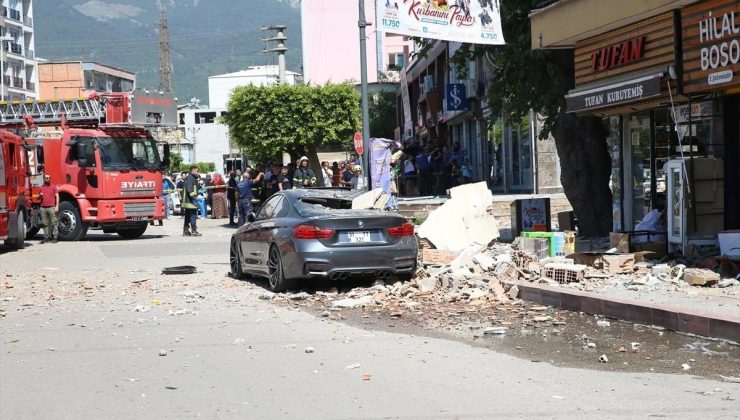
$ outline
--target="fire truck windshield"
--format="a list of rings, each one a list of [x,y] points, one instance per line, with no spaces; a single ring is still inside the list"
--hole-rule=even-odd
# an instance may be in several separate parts
[[[99,146],[103,170],[116,170],[127,169],[140,170],[144,169],[149,170],[156,170],[161,169],[162,163],[154,140],[150,138],[140,137],[98,137],[97,142]]]

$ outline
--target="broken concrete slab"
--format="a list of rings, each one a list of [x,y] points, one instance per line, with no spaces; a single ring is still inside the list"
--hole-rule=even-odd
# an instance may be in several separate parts
[[[498,224],[495,218],[488,210],[493,201],[491,192],[485,182],[467,184],[450,189],[451,198],[438,208],[431,212],[426,220],[420,227],[418,233],[420,238],[427,239],[439,249],[451,251],[461,251],[472,243],[478,243],[486,245],[497,239],[499,235]]]
[[[683,280],[690,285],[695,286],[702,286],[715,284],[720,281],[720,275],[710,270],[705,269],[693,268],[688,268],[684,270],[683,276]]]
[[[359,298],[349,298],[338,300],[332,302],[332,307],[335,308],[347,309],[356,308],[369,305],[375,302],[374,296],[364,296]]]
[[[418,280],[417,282],[420,291],[424,293],[432,292],[436,289],[438,282],[437,278],[428,277]]]

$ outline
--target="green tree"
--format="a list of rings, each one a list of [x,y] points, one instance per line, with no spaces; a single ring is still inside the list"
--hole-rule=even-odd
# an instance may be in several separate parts
[[[178,153],[172,153],[170,156],[170,162],[168,170],[169,169],[170,173],[178,173],[182,171],[183,163],[183,157]]]
[[[396,96],[394,92],[386,92],[382,91],[374,94],[369,103],[370,131],[371,137],[394,138],[394,132],[397,125],[396,118]]]
[[[250,158],[259,159],[278,157],[284,152],[289,153],[294,160],[302,155],[308,156],[312,167],[318,170],[317,146],[329,143],[339,143],[349,148],[354,134],[360,125],[360,95],[352,84],[344,83],[319,86],[299,85],[256,86],[252,85],[239,87],[234,90],[228,105],[228,113],[221,120],[228,125],[230,134],[239,146],[244,149]]]
[[[564,95],[574,87],[574,72],[573,51],[568,49],[548,50],[532,50],[529,14],[541,0],[509,0],[501,3],[502,26],[507,44],[502,46],[490,46],[466,44],[451,57],[452,62],[460,71],[464,71],[466,62],[479,58],[487,61],[495,68],[488,99],[493,115],[508,115],[510,120],[519,120],[527,116],[531,108],[544,115],[544,127],[541,138],[553,135],[561,162],[561,181],[566,195],[574,209],[579,221],[579,234],[586,237],[603,236],[611,230],[612,211],[609,181],[611,164],[606,143],[606,130],[600,118],[566,113]],[[422,41],[428,46],[430,41]]]

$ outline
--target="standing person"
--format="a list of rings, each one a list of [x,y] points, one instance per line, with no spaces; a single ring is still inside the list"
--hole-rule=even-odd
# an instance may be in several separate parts
[[[229,226],[235,226],[237,225],[234,219],[235,214],[237,209],[237,189],[238,183],[236,180],[236,175],[234,171],[230,171],[229,174],[229,179],[227,185],[227,198],[229,206]]]
[[[340,172],[340,168],[338,162],[334,161],[332,164],[332,186],[339,186],[340,178],[341,174]]]
[[[295,165],[293,162],[289,162],[287,166],[288,170],[287,176],[290,184],[290,188],[293,188],[293,180],[295,172]]]
[[[175,185],[168,175],[163,176],[163,197],[165,200],[165,211],[166,219],[170,219],[170,215],[174,209],[172,195],[174,193]]]
[[[461,180],[460,184],[467,184],[472,182],[472,169],[470,165],[469,158],[465,157],[467,158],[464,158],[463,164],[460,168]]]
[[[272,165],[271,168],[269,179],[266,176],[265,180],[267,192],[268,197],[272,195],[281,190],[279,186],[281,174],[281,168],[276,165]]]
[[[353,174],[351,181],[351,186],[352,190],[365,190],[365,180],[362,174],[362,169],[360,165],[355,165],[352,170]]]
[[[58,242],[58,219],[57,217],[59,201],[59,195],[57,186],[51,184],[51,176],[45,173],[44,178],[44,182],[40,189],[41,203],[41,218],[44,225],[44,238],[40,243],[45,243],[49,242],[56,243]]]
[[[288,168],[286,167],[282,167],[281,172],[278,178],[278,187],[280,191],[291,189],[290,178],[288,175]]]
[[[313,170],[308,167],[309,161],[307,157],[303,156],[300,160],[300,166],[296,170],[294,174],[293,183],[293,188],[302,188],[316,186],[317,182],[316,176]]]
[[[252,195],[260,201],[264,202],[267,198],[267,192],[265,188],[265,165],[258,163],[256,168],[254,172],[250,174],[252,179]]]
[[[431,161],[431,148],[427,145],[423,148],[419,148],[419,152],[414,158],[418,171],[418,187],[420,196],[432,195],[432,177],[430,159]]]
[[[253,183],[248,173],[245,173],[237,186],[237,197],[239,208],[239,216],[238,225],[241,226],[246,222],[247,215],[251,213],[253,209],[252,206],[252,198],[253,200],[252,189]]]
[[[190,173],[185,179],[182,194],[182,207],[184,215],[184,219],[183,236],[203,236],[197,231],[198,189],[198,181],[199,171],[198,167],[194,165],[190,167]]]
[[[331,187],[332,185],[333,172],[330,166],[328,161],[323,161],[321,164],[322,169],[321,169],[323,181],[323,186],[326,187]]]
[[[214,192],[212,188],[213,184],[213,180],[210,173],[205,173],[205,179],[203,180],[203,184],[205,192],[206,202],[207,206],[213,207],[212,198]]]
[[[343,161],[342,166],[343,169],[340,180],[340,185],[344,187],[351,187],[351,181],[354,176],[352,170],[352,165],[349,163],[344,163]]]
[[[188,174],[188,173],[184,171],[180,173],[180,174],[177,181],[176,186],[177,189],[182,190],[184,186],[186,178],[187,178]]]
[[[215,173],[213,177],[211,191],[213,192],[212,195],[211,214],[213,219],[227,218],[228,213],[228,209],[226,193],[227,186],[220,173]]]

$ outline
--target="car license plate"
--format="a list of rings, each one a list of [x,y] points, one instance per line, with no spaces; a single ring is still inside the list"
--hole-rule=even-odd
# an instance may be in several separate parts
[[[144,221],[148,220],[148,217],[133,217],[129,220],[134,221]]]
[[[371,236],[369,231],[355,231],[351,232],[348,232],[348,239],[350,243],[363,243],[371,241]]]

